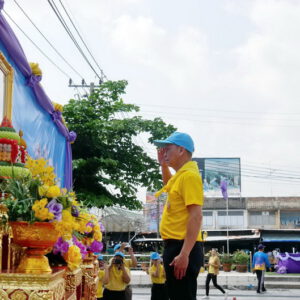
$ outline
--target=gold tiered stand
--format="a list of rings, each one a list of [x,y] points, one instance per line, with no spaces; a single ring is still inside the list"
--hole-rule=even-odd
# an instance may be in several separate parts
[[[92,300],[96,299],[96,294],[98,282],[98,270],[99,272],[98,263],[96,258],[93,254],[89,254],[87,258],[84,260],[82,265],[81,266],[83,276],[82,279],[82,296],[84,300]]]
[[[78,300],[83,298],[81,298],[82,292],[82,272],[81,268],[79,268],[73,271],[66,271],[65,275],[66,289],[66,293],[65,295],[67,300]]]
[[[65,289],[64,270],[53,270],[52,274],[36,274],[16,273],[13,271],[9,272],[0,272],[0,300],[6,300],[10,299],[15,300],[36,300],[40,299],[47,300],[65,300]]]

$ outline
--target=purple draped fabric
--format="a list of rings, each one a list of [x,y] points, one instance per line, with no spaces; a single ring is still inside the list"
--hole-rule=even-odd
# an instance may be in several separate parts
[[[26,79],[28,84],[33,90],[36,97],[38,103],[44,110],[50,114],[59,131],[66,139],[66,148],[65,175],[65,186],[68,190],[72,188],[72,157],[71,142],[74,142],[76,138],[76,133],[68,130],[65,126],[62,121],[61,113],[54,110],[53,104],[44,91],[42,87],[39,83],[41,76],[37,76],[32,73],[31,68],[28,62],[21,46],[13,31],[7,22],[2,13],[0,13],[0,38],[3,44],[6,48],[12,59]],[[3,9],[4,0],[0,0],[0,10]]]
[[[290,258],[289,258],[286,260],[284,260],[278,259],[278,269],[282,268],[282,267],[286,268],[286,272],[289,273],[300,273],[300,261],[296,261],[292,259],[293,257],[298,258],[300,258],[300,254],[295,254],[289,253]],[[286,257],[286,254],[284,253],[280,253],[280,256],[285,257]]]

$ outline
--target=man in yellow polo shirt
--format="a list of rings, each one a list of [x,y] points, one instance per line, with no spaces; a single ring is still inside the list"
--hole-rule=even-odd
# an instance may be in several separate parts
[[[163,258],[167,281],[167,284],[170,300],[195,300],[197,289],[197,277],[203,262],[203,251],[201,227],[202,223],[203,189],[201,176],[196,162],[192,161],[192,154],[194,151],[194,144],[192,138],[186,133],[175,132],[165,140],[155,140],[154,144],[159,148],[158,153],[158,159],[162,169],[162,175],[164,186],[156,195],[157,196],[164,192],[168,193],[168,197],[164,209],[160,226],[160,234],[164,241],[164,249]],[[169,167],[173,168],[177,172],[172,176]]]
[[[125,300],[125,290],[130,281],[130,276],[129,269],[125,266],[124,259],[125,255],[121,252],[116,252],[115,255],[108,268],[108,276],[103,295],[104,300]]]

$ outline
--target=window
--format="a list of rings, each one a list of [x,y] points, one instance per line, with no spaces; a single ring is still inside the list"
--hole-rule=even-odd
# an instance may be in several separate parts
[[[203,227],[209,227],[213,226],[213,212],[203,211]]]
[[[281,225],[294,225],[299,226],[300,224],[300,212],[295,212],[296,211],[292,212],[282,212],[280,213],[280,217]]]
[[[244,212],[242,211],[228,211],[228,226],[231,227],[243,227],[244,225]],[[219,228],[220,227],[227,227],[227,212],[225,211],[218,211],[218,216],[217,220]]]
[[[13,76],[13,69],[7,61],[3,54],[0,51],[0,119],[1,122],[4,116],[8,116],[6,117],[11,120],[12,116],[12,98]]]
[[[269,211],[264,211],[260,212],[250,212],[249,217],[249,225],[275,225],[276,223],[275,212]]]

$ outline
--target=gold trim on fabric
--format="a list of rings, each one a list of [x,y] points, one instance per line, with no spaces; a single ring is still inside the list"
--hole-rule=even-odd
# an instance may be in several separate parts
[[[12,104],[13,84],[13,75],[14,71],[12,67],[7,61],[4,55],[0,51],[0,69],[3,73],[5,78],[4,81],[5,88],[4,93],[4,102],[3,113],[3,117],[6,116],[10,121],[12,118]]]

